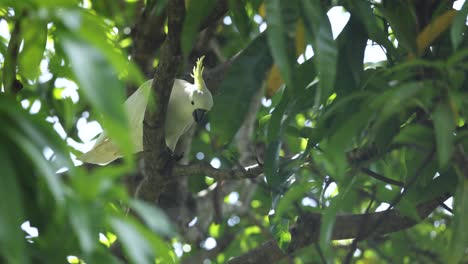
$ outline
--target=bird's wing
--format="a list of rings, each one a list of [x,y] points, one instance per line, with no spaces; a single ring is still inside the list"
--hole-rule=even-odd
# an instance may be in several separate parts
[[[130,123],[130,128],[133,128],[138,125],[142,126],[142,124],[148,102],[149,95],[151,90],[152,80],[149,80],[143,84],[125,101],[124,106],[127,112]]]
[[[187,133],[193,125],[195,122],[191,121],[192,122],[188,122],[184,128],[181,134],[181,136]]]
[[[130,128],[131,137],[135,148],[134,151],[139,152],[143,150],[143,122],[146,109],[152,84],[152,79],[143,84],[126,100],[124,105],[128,115]]]
[[[99,145],[109,137],[107,135],[104,130],[98,137],[96,140],[96,141],[92,149],[93,149],[97,146]]]
[[[131,137],[134,143],[136,153],[143,149],[142,144],[142,139],[143,121],[148,101],[149,94],[151,90],[152,80],[149,80],[143,84],[125,101],[124,106],[128,116],[131,133]],[[77,158],[80,160],[88,163],[99,164],[106,164],[116,159],[122,157],[118,148],[108,137],[104,131],[97,139],[95,144],[91,150]]]
[[[121,157],[120,153],[117,146],[108,138],[97,144],[89,151],[85,153],[76,159],[85,162],[95,164],[99,164],[101,165],[109,163],[118,158]]]
[[[179,138],[187,132],[191,127],[194,122],[193,121],[191,122],[186,122],[186,124],[184,125],[182,124],[180,130],[174,130],[172,133],[171,130],[172,129],[166,130],[166,144],[171,151],[174,151],[178,141],[179,141]]]

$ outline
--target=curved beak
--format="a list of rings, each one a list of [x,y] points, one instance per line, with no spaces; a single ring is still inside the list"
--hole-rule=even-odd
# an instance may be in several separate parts
[[[204,120],[205,116],[207,111],[203,109],[198,109],[194,110],[192,114],[195,121],[195,122],[200,123]]]

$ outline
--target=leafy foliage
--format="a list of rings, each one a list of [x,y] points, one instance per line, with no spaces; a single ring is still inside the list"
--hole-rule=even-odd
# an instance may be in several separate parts
[[[185,153],[183,162],[207,167],[207,162],[218,169],[183,171],[184,167],[175,164],[167,184],[153,187],[162,194],[155,204],[144,202],[134,195],[145,167],[132,151],[123,103],[127,91],[153,77],[154,67],[162,64],[171,1],[37,0],[18,1],[0,0],[0,60],[1,64],[0,128],[0,262],[15,263],[200,263],[207,259],[214,263],[233,262],[272,241],[298,263],[332,262],[463,263],[468,261],[467,213],[468,193],[467,118],[468,97],[467,66],[468,50],[466,21],[468,4],[464,3],[459,10],[452,9],[452,1],[383,1],[349,0],[338,1],[298,0],[186,1],[186,14],[180,30],[184,69],[191,69],[195,57],[206,55],[206,82],[216,94],[208,122],[188,135],[190,146],[179,144]],[[75,158],[92,138],[83,136],[87,124],[97,120],[125,154],[123,160],[100,168],[77,164]],[[418,224],[377,235],[378,231],[391,220],[384,217],[365,234],[367,214],[388,209]],[[351,240],[337,240],[339,215],[350,214],[361,219]],[[307,226],[320,231],[314,239],[293,231],[303,225],[303,215],[319,215],[320,226]],[[239,167],[259,163],[262,173],[254,179],[225,181],[229,176],[249,173]],[[432,200],[442,205],[441,197],[451,197],[453,211],[434,207],[426,214],[421,213],[421,206]],[[337,9],[348,18],[341,31],[335,31],[338,19],[332,15]],[[368,61],[368,54],[380,47],[380,60]],[[19,228],[27,221],[38,230],[38,235],[30,234],[34,229]],[[173,175],[181,170],[188,175]]]

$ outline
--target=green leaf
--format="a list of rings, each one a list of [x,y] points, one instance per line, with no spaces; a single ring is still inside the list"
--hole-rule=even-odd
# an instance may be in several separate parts
[[[170,220],[165,214],[162,210],[142,201],[138,200],[133,200],[130,204],[132,209],[143,219],[145,223],[152,231],[165,236],[175,236],[175,230],[173,225]]]
[[[437,155],[440,167],[443,168],[447,165],[451,157],[452,153],[454,149],[454,138],[455,126],[454,117],[449,105],[445,102],[439,102],[436,107],[433,113],[433,117],[435,133],[437,150]]]
[[[417,99],[417,95],[426,88],[425,83],[419,82],[412,82],[408,83],[404,83],[398,86],[394,87],[377,97],[371,104],[375,109],[381,111],[381,116],[376,124],[376,128],[390,117],[396,113],[401,111]]]
[[[44,0],[46,1],[40,0],[33,0],[38,6],[47,7],[74,7],[80,2],[77,0]]]
[[[420,197],[420,202],[428,201],[447,193],[455,193],[458,185],[457,180],[456,174],[453,169],[451,169],[445,172],[441,172],[439,177],[437,177],[430,182],[424,189],[424,193],[417,193]]]
[[[309,92],[306,90],[311,90],[311,87],[309,85],[313,82],[317,75],[316,65],[314,56],[308,60],[301,64],[295,67],[296,75],[298,79],[297,85],[300,87],[306,87],[306,89],[304,89],[300,92],[307,94]],[[300,95],[296,95],[298,96],[294,96],[299,100],[303,99],[306,100],[311,101],[308,95],[306,98],[302,98],[304,97]]]
[[[211,11],[217,1],[211,0],[198,0],[194,1],[190,1],[186,14],[184,21],[183,28],[181,36],[181,46],[184,57],[188,57],[189,54],[193,47],[194,42],[198,34],[200,25],[207,16]]]
[[[457,190],[454,199],[454,221],[452,229],[452,237],[449,246],[448,254],[446,257],[448,263],[459,263],[462,259],[466,258],[466,250],[468,246],[468,221],[466,221],[468,218],[468,180],[466,177],[466,172],[459,172],[459,178]]]
[[[356,0],[358,1],[347,1],[345,6],[351,14],[350,23],[353,17],[359,20],[365,28],[370,39],[383,46],[389,54],[395,56],[396,52],[395,48],[388,38],[382,26],[380,26],[377,17],[374,13],[370,2],[366,1]],[[348,42],[348,44],[353,45],[353,44]]]
[[[408,189],[406,195],[403,196],[402,202],[410,203],[416,205],[426,202],[431,201],[445,194],[451,193],[455,193],[457,188],[457,176],[455,171],[453,168],[449,168],[449,169],[445,171],[440,173],[440,175],[432,179],[426,183],[419,181],[418,180],[417,184]],[[419,217],[417,218],[413,218],[417,220]],[[401,193],[396,193],[399,195]],[[423,172],[426,173],[426,171]]]
[[[347,24],[337,39],[339,50],[339,55],[337,65],[337,76],[340,76],[336,80],[336,93],[341,94],[347,94],[355,91],[358,89],[364,69],[363,60],[368,37],[362,24],[352,15]]]
[[[279,176],[279,153],[281,149],[282,142],[281,138],[283,133],[285,121],[284,115],[290,101],[290,96],[286,90],[285,90],[281,99],[281,100],[274,110],[270,119],[270,122],[268,126],[267,139],[267,145],[265,163],[264,165],[265,169],[265,176],[269,185],[272,187],[274,193],[278,192],[278,188],[283,181]]]
[[[137,85],[139,85],[146,80],[136,65],[128,60],[128,56],[114,44],[115,40],[109,39],[114,29],[110,23],[105,19],[90,12],[83,11],[79,9],[57,9],[54,19],[55,19],[60,33],[66,32],[72,34],[77,40],[85,42],[99,51],[102,56],[106,58],[107,62],[111,64],[118,75],[123,78],[127,79]]]
[[[2,36],[0,36],[0,53],[2,54],[6,54],[7,52],[7,47],[8,41]]]
[[[24,40],[23,48],[19,55],[19,73],[28,79],[33,80],[37,78],[40,72],[38,71],[40,70],[39,66],[43,58],[43,55],[47,40],[47,23],[40,21],[32,19],[26,19],[22,21],[22,27],[21,33]]]
[[[377,199],[379,201],[387,203],[391,203],[396,197],[400,195],[401,191],[401,188],[392,187],[392,189],[391,190],[386,188],[385,185],[381,184],[378,184],[376,188],[375,196]]]
[[[13,166],[12,160],[2,147],[0,150],[0,166],[2,169],[2,174],[0,178],[0,198],[2,202],[0,204],[0,211],[2,215],[0,218],[0,255],[4,257],[7,263],[29,263],[25,245],[25,233],[20,229],[20,225],[25,221],[24,216],[20,189],[17,180],[17,176]],[[4,146],[3,139],[0,143]]]
[[[247,41],[250,34],[252,26],[251,21],[249,17],[245,8],[246,1],[233,0],[229,0],[229,8],[231,12],[233,21],[240,33],[242,37]]]
[[[299,87],[305,87],[294,95],[295,102],[292,106],[291,113],[297,113],[309,110],[315,103],[313,99],[316,93],[316,90],[318,86],[314,81],[317,76],[315,57],[314,57],[295,67],[295,71],[296,85]]]
[[[110,223],[115,230],[119,239],[123,245],[125,251],[127,255],[132,261],[134,263],[154,263],[154,258],[156,257],[162,261],[161,263],[175,263],[174,255],[170,247],[159,237],[152,232],[143,227],[142,225],[133,219],[127,218],[126,219],[113,217],[115,218],[110,219]]]
[[[285,219],[280,219],[280,220],[271,225],[270,229],[272,234],[273,234],[276,239],[278,243],[278,246],[283,250],[287,250],[287,248],[291,241],[291,235],[289,231],[290,227],[289,220]]]
[[[73,126],[76,124],[74,124],[75,118],[75,105],[70,97],[64,97],[66,98],[62,98],[59,100],[55,100],[52,102],[54,106],[54,107],[57,111],[58,118],[60,119],[60,122],[63,126],[66,132],[75,129]]]
[[[351,148],[355,138],[363,128],[373,114],[367,107],[369,101],[368,98],[373,94],[360,92],[347,96],[341,97],[337,97],[333,103],[325,108],[325,112],[318,120],[317,125],[309,140],[318,142],[324,138],[329,139],[320,146],[325,150],[324,156],[329,162],[329,173],[336,177],[335,180],[340,181],[341,176],[343,176],[347,166],[346,156],[345,152]],[[313,134],[318,134],[318,136]]]
[[[372,113],[367,108],[363,107],[363,109],[353,109],[354,113],[352,116],[347,113],[344,121],[339,123],[329,139],[329,141],[325,148],[326,152],[325,154],[332,162],[334,166],[333,175],[337,181],[341,181],[345,173],[347,165],[346,152],[352,145],[353,140],[370,120]]]
[[[410,2],[402,1],[391,1],[383,5],[379,5],[378,10],[382,12],[385,17],[388,21],[397,39],[399,44],[406,49],[406,51],[417,54],[416,39],[417,34],[416,29],[417,22],[414,14],[417,13],[413,10],[413,6]]]
[[[55,199],[59,204],[63,204],[64,200],[64,194],[61,179],[56,175],[56,171],[62,167],[73,167],[69,155],[68,151],[63,140],[58,135],[50,123],[46,122],[43,118],[28,115],[24,110],[17,107],[16,102],[10,101],[8,97],[0,97],[0,113],[7,113],[3,118],[4,122],[9,125],[4,127],[3,129],[7,137],[11,139],[24,154],[24,156],[30,159],[36,168],[37,173],[45,178],[49,188]],[[47,147],[53,150],[55,155],[51,161],[46,160],[42,152]]]
[[[351,191],[353,189],[356,177],[351,178],[353,179],[348,179],[346,184],[342,185],[345,186],[339,193],[338,196],[334,197],[330,203],[329,207],[324,209],[322,215],[320,229],[319,242],[320,246],[328,260],[329,260],[332,255],[332,250],[330,246],[331,239],[336,218],[336,214],[344,205],[350,197]]]
[[[69,208],[70,223],[73,229],[79,240],[81,248],[85,254],[90,254],[94,250],[98,243],[97,236],[99,230],[94,227],[96,220],[94,216],[98,217],[98,215],[92,213],[91,209],[95,209],[91,206],[89,206],[83,201],[70,201],[66,204]]]
[[[432,143],[434,138],[434,134],[432,129],[422,125],[416,124],[412,124],[406,126],[401,129],[399,134],[395,137],[393,141],[394,143],[411,144],[416,144],[424,148],[430,147]]]
[[[299,199],[304,197],[306,192],[310,191],[316,187],[318,183],[316,182],[298,182],[289,188],[284,195],[279,201],[275,209],[275,213],[274,217],[273,222],[278,222],[289,209],[292,208],[293,203]]]
[[[283,131],[283,124],[285,124],[285,121],[284,116],[291,99],[290,93],[286,90],[285,90],[282,95],[281,99],[278,104],[273,111],[270,118],[268,126],[267,143],[276,141],[276,140],[280,139],[281,136]]]
[[[315,0],[309,1],[303,0],[300,2],[301,6],[300,12],[301,10],[301,14],[305,22],[305,26],[309,32],[310,31],[314,36],[315,30],[319,27],[321,19],[322,18],[324,14],[320,1]]]
[[[464,37],[464,33],[466,33],[466,20],[468,13],[468,2],[465,1],[465,2],[462,7],[457,13],[453,19],[450,31],[450,35],[452,43],[453,49],[456,50],[460,44]]]
[[[404,216],[408,217],[417,222],[421,222],[421,217],[419,216],[416,204],[411,199],[406,197],[405,195],[398,204],[397,206],[397,210]]]
[[[286,21],[285,16],[293,16],[294,10],[291,5],[291,2],[278,0],[272,0],[270,1],[266,1],[266,19],[268,24],[267,37],[270,50],[275,62],[278,66],[282,77],[288,87],[293,87],[293,82],[292,69],[294,61],[294,49],[293,42],[287,35],[288,30],[291,25],[291,21]]]
[[[265,176],[269,185],[272,186],[274,193],[279,192],[273,188],[278,188],[282,181],[279,178],[279,153],[281,149],[282,143],[280,139],[272,141],[267,145],[265,157]]]
[[[221,145],[225,144],[231,141],[237,131],[242,124],[249,109],[252,96],[258,92],[261,87],[264,77],[272,64],[272,59],[267,44],[265,35],[263,33],[253,41],[233,62],[220,85],[219,92],[214,98],[214,105],[210,113],[210,120],[213,133],[218,136]],[[231,110],[236,108],[236,112]]]
[[[323,16],[318,29],[318,33],[314,43],[315,43],[314,51],[316,55],[317,61],[317,68],[319,72],[319,96],[316,97],[316,100],[320,99],[320,102],[325,102],[332,93],[335,81],[338,53],[335,41],[334,42],[330,23],[327,16]]]
[[[404,182],[408,183],[408,182],[412,181],[412,178],[419,175],[415,183],[416,187],[426,189],[432,180],[434,176],[441,168],[439,167],[437,162],[427,162],[426,164],[427,155],[421,155],[421,152],[417,150],[412,150],[408,148],[405,156],[407,172],[407,176],[405,178]]]
[[[117,123],[126,124],[126,119],[123,113],[124,89],[123,84],[117,78],[115,73],[101,53],[93,47],[71,35],[66,34],[62,34],[62,40],[61,44],[67,55],[70,64],[84,92],[88,99],[98,110],[112,121]]]
[[[65,142],[61,139],[50,123],[45,121],[45,116],[31,116],[24,110],[17,107],[17,103],[9,98],[3,97],[0,100],[0,112],[3,111],[7,113],[8,117],[15,125],[8,126],[12,131],[14,126],[16,128],[21,132],[20,135],[24,135],[27,139],[33,143],[32,146],[34,146],[41,150],[47,147],[51,148],[55,153],[54,159],[52,160],[55,165],[55,169],[58,169],[64,166],[71,167],[72,163],[69,157],[68,149]],[[16,132],[12,132],[13,136]]]
[[[167,243],[167,242],[151,231],[145,228],[141,225],[135,222],[134,225],[143,236],[149,242],[152,247],[153,252],[157,253],[156,259],[156,263],[167,263],[169,264],[176,263],[176,258],[174,253],[172,249]]]
[[[325,102],[332,93],[334,87],[336,75],[338,56],[338,50],[335,42],[333,38],[330,22],[326,13],[323,9],[319,0],[314,0],[310,1],[306,0],[302,0],[302,18],[304,19],[306,28],[311,36],[313,36],[313,46],[315,57],[316,66],[319,73],[319,88],[317,91],[315,99],[315,104],[318,105]]]
[[[49,188],[54,197],[56,202],[63,204],[64,200],[64,196],[63,187],[62,183],[56,175],[55,170],[50,164],[43,156],[42,151],[38,149],[38,146],[31,142],[27,138],[10,128],[4,128],[9,136],[16,144],[27,156],[33,163],[36,167],[37,171],[44,176],[47,182]]]
[[[109,220],[112,227],[115,231],[119,239],[122,244],[126,254],[133,263],[154,263],[154,255],[151,247],[147,240],[140,233],[134,224],[127,219],[123,219],[115,217]]]
[[[62,32],[61,37],[61,45],[67,56],[70,64],[84,94],[88,100],[98,112],[104,116],[103,123],[106,131],[112,139],[116,139],[124,156],[132,152],[132,146],[128,131],[128,121],[125,115],[123,106],[124,96],[124,87],[122,82],[118,80],[116,73],[109,63],[107,59],[95,48],[87,43],[78,39],[72,35]]]
[[[92,257],[90,258],[88,263],[97,263],[116,264],[122,264],[122,262],[116,257],[112,255],[105,251],[103,252],[98,252],[92,255]]]
[[[401,128],[401,124],[402,122],[399,117],[395,115],[395,116],[391,117],[376,130],[370,136],[374,137],[373,143],[378,153],[386,153],[389,148],[391,144],[393,139],[399,132]]]
[[[21,1],[11,0],[4,0],[0,1],[0,7],[6,8],[10,8],[12,7],[16,9],[17,10],[23,10],[24,8],[28,8],[30,4],[29,2],[30,0]]]
[[[14,82],[16,79],[16,72],[17,60],[18,60],[17,56],[20,46],[21,42],[20,33],[20,24],[16,23],[11,33],[10,39],[8,43],[7,51],[4,57],[2,73],[3,74],[2,78],[2,82],[5,92],[11,92]]]

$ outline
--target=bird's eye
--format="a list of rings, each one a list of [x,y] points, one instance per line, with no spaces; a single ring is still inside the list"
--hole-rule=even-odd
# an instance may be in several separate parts
[[[194,105],[194,101],[191,101],[191,104]]]

